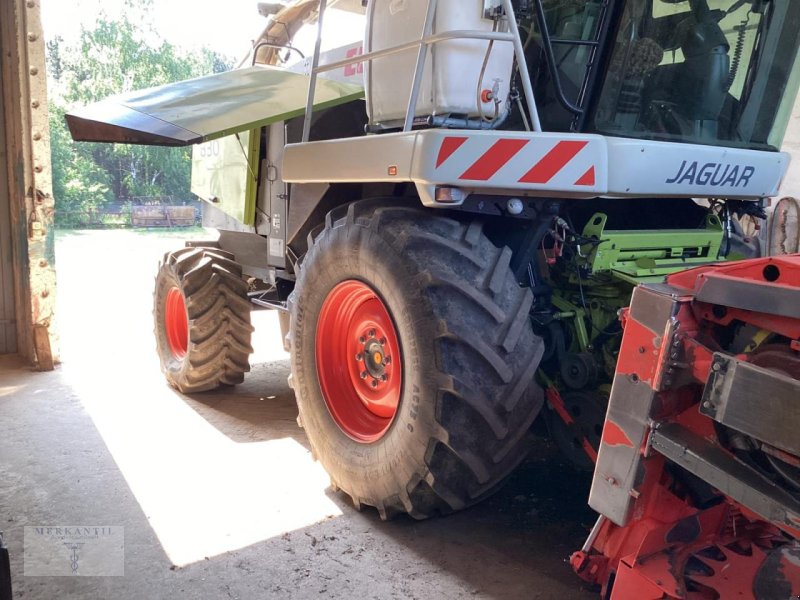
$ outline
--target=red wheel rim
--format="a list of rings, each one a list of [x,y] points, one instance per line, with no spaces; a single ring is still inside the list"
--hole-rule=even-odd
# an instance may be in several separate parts
[[[393,421],[400,400],[402,380],[402,367],[399,344],[393,321],[383,302],[369,286],[359,281],[349,280],[339,284],[328,294],[319,316],[316,338],[316,360],[318,376],[325,401],[330,413],[343,432],[353,439],[363,443],[374,442],[383,436]]]
[[[174,358],[181,360],[186,356],[188,349],[188,318],[183,295],[177,287],[173,287],[168,291],[165,304],[164,319],[165,330],[168,343],[171,352]]]

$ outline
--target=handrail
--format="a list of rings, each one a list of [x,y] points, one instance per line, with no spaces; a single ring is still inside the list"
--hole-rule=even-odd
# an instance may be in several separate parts
[[[295,52],[299,55],[301,60],[305,60],[305,56],[302,51],[290,44],[279,44],[266,41],[262,41],[253,46],[252,51],[253,54],[251,66],[255,66],[258,52],[263,47],[267,47],[280,50],[284,49],[291,52]]]
[[[453,30],[446,32],[438,33],[419,40],[415,40],[387,48],[324,64],[318,67],[318,72],[326,72],[347,66],[356,63],[374,60],[411,50],[421,45],[430,45],[441,42],[457,39],[475,39],[489,41],[503,41],[512,42],[512,35],[507,32],[484,32],[472,30]]]
[[[317,39],[311,66],[308,97],[303,129],[302,142],[309,142],[317,75],[321,73],[352,65],[382,58],[417,48],[419,49],[403,131],[411,131],[416,110],[428,46],[455,39],[472,39],[490,41],[510,42],[514,47],[515,55],[527,104],[532,129],[537,133],[542,130],[526,60],[511,0],[502,0],[510,32],[466,30],[456,30],[432,34],[433,22],[438,0],[429,0],[423,31],[420,39],[375,51],[320,65],[319,63],[324,14],[328,0],[320,0]]]
[[[423,28],[422,39],[420,40],[418,54],[413,81],[405,118],[403,131],[408,132],[412,130],[413,126],[413,121],[418,103],[419,93],[421,86],[423,73],[429,45],[423,41],[432,36],[433,30],[433,23],[436,10],[438,4],[438,0],[428,0],[428,4]]]
[[[565,109],[577,116],[581,116],[584,112],[582,108],[575,105],[567,99],[562,86],[553,50],[543,5],[541,0],[534,0],[538,25],[540,29],[546,61],[553,81],[553,86],[555,90],[558,100]]]
[[[318,30],[314,53],[312,59],[306,110],[304,120],[302,139],[304,143],[309,141],[314,100],[320,55],[325,10],[327,5],[327,0],[320,0],[318,12]]]
[[[519,30],[511,0],[503,0],[503,6],[513,38],[513,42],[514,48],[523,88],[525,95],[532,127],[533,131],[538,132],[542,131],[536,103],[524,49],[519,33]]]

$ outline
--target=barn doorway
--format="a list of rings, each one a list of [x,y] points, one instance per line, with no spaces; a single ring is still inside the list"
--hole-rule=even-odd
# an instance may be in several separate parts
[[[10,201],[7,166],[7,152],[6,147],[3,97],[0,93],[0,355],[17,353],[15,302],[12,253],[12,242],[10,220]]]

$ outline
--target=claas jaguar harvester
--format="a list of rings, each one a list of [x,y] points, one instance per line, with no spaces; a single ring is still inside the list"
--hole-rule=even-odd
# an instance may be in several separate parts
[[[528,454],[533,421],[541,414],[556,445],[577,468],[596,469],[589,503],[601,515],[584,547],[571,558],[575,570],[608,598],[790,598],[800,590],[800,259],[762,256],[758,242],[743,235],[740,219],[764,218],[766,199],[776,194],[790,159],[779,150],[797,93],[800,2],[779,0],[305,0],[285,6],[262,5],[271,21],[253,48],[251,67],[113,98],[67,115],[75,140],[194,146],[193,191],[206,202],[205,224],[220,230],[217,242],[197,242],[165,255],[156,279],[154,314],[158,352],[168,382],[188,394],[241,382],[249,366],[252,308],[278,310],[302,427],[334,486],[387,519],[401,512],[419,519],[459,510],[489,496]],[[326,15],[364,15],[363,41],[322,52]],[[292,40],[301,26],[317,27],[316,49],[306,58]]]

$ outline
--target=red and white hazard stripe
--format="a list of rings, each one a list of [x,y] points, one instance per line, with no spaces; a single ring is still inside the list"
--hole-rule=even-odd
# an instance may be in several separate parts
[[[581,134],[496,131],[427,130],[392,133],[288,145],[284,154],[282,175],[285,181],[292,183],[413,182],[424,204],[437,207],[436,190],[440,187],[454,187],[470,193],[508,194],[579,199],[597,197],[720,197],[754,198],[774,196],[789,163],[789,154]],[[753,172],[746,185],[738,181],[727,186],[706,185],[700,177],[684,178],[674,184],[676,173],[688,172],[687,161],[702,165],[740,165],[740,171],[746,167]]]
[[[466,186],[471,184],[481,187],[506,187],[540,189],[569,192],[588,191],[601,187],[600,175],[605,175],[606,152],[601,137],[560,134],[521,134],[517,136],[500,135],[496,132],[477,132],[461,135],[443,135],[436,154],[433,178],[438,181],[458,182]]]

